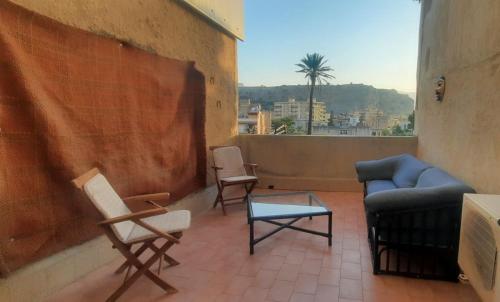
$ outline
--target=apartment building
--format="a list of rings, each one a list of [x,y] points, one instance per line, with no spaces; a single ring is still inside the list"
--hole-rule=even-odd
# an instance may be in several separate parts
[[[294,119],[297,127],[307,127],[307,123],[309,118],[309,101],[297,101],[293,98],[290,98],[286,101],[274,102],[273,119],[279,119],[287,117]],[[330,118],[330,113],[326,109],[326,104],[323,102],[317,101],[314,97],[313,102],[313,126],[327,126]]]
[[[271,112],[262,110],[261,104],[252,103],[249,99],[247,100],[241,100],[239,104],[238,123],[238,132],[241,134],[269,134],[271,131],[271,118],[272,114]]]

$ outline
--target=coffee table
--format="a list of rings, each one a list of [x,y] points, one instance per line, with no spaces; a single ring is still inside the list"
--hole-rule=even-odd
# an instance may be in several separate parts
[[[254,254],[254,246],[261,241],[286,228],[294,230],[308,233],[328,238],[328,245],[331,246],[332,242],[332,212],[313,192],[288,192],[284,193],[265,194],[255,195],[249,195],[248,204],[248,223],[250,226],[250,254]],[[291,225],[303,218],[307,217],[311,220],[313,216],[328,216],[328,232],[322,232],[298,227]],[[261,221],[278,226],[279,227],[266,234],[258,238],[254,238],[254,222]],[[277,220],[286,220],[287,221],[279,221]]]

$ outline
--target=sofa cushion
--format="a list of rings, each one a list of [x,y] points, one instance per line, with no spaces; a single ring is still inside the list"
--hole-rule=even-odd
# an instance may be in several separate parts
[[[404,155],[399,159],[393,175],[392,179],[395,185],[399,188],[410,188],[415,186],[422,172],[431,167],[430,165],[422,161],[421,161],[410,155]]]
[[[377,192],[388,190],[392,190],[397,188],[395,184],[390,180],[375,180],[367,182],[367,195]]]
[[[356,162],[355,167],[358,177],[359,182],[364,182],[374,180],[391,180],[394,173],[395,168],[400,158],[406,154],[401,155],[393,156],[377,160],[361,161]]]
[[[462,185],[463,183],[446,172],[441,169],[433,167],[426,170],[422,173],[418,179],[416,186],[418,188],[434,187],[446,185],[458,184]]]

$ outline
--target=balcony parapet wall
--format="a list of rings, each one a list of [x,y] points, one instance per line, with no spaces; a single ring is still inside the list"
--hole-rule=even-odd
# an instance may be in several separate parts
[[[403,153],[416,154],[418,137],[347,137],[325,136],[303,136],[249,135],[238,135],[237,142],[241,149],[245,160],[259,165],[258,173],[260,181],[259,186],[266,188],[273,185],[275,189],[362,192],[362,187],[357,181],[354,163],[360,160],[370,160]]]

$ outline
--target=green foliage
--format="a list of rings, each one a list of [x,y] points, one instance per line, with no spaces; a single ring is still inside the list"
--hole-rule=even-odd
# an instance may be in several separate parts
[[[404,136],[406,135],[406,131],[402,129],[400,125],[399,124],[397,125],[392,127],[392,135],[395,136]]]
[[[281,119],[275,120],[272,121],[272,128],[275,129],[283,125],[285,125],[287,130],[287,134],[288,134],[296,133],[295,123],[293,119],[289,117],[286,117]]]
[[[309,102],[309,113],[307,130],[307,134],[310,135],[312,134],[312,117],[313,101],[315,85],[317,84],[321,85],[323,82],[327,82],[327,79],[334,78],[330,73],[334,70],[330,66],[326,66],[327,60],[325,60],[323,56],[317,53],[311,54],[306,54],[306,57],[303,58],[299,64],[296,64],[300,69],[295,72],[305,73],[305,77],[310,85]]]
[[[408,126],[408,130],[412,130],[412,131],[416,128],[414,127],[415,125],[415,111],[413,111],[408,117],[409,124]]]
[[[323,56],[317,53],[308,54],[303,58],[301,59],[301,63],[295,65],[301,68],[295,72],[305,73],[305,77],[308,81],[313,87],[316,83],[319,84],[326,83],[327,79],[334,78],[330,73],[334,71],[332,68],[326,65],[327,61]]]
[[[393,126],[391,129],[391,136],[412,136],[413,134],[413,129],[408,129],[410,128],[404,129],[398,124],[398,125]],[[384,131],[383,134],[384,136]]]

